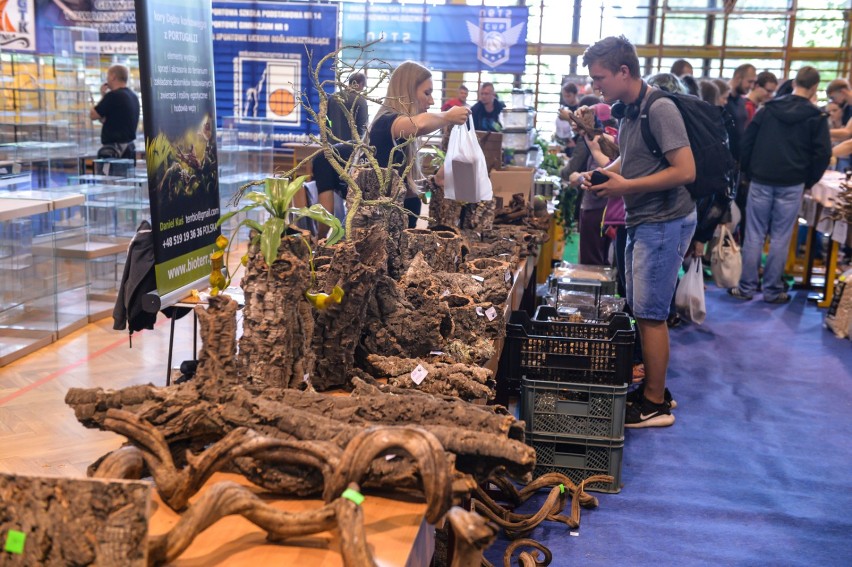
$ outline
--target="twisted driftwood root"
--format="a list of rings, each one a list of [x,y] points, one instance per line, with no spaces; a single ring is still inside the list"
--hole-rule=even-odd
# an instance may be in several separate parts
[[[523,547],[530,547],[537,551],[520,551],[518,558],[518,562],[521,567],[547,567],[552,562],[552,554],[548,547],[534,540],[525,538],[514,541],[509,545],[504,553],[504,567],[510,567],[512,562],[512,557],[516,551]],[[539,561],[537,550],[542,553],[542,559]]]
[[[231,430],[225,436],[198,455],[186,454],[187,465],[180,470],[175,465],[165,436],[149,423],[126,411],[111,409],[107,411],[105,427],[128,438],[139,447],[139,451],[156,483],[157,489],[164,502],[175,510],[182,510],[214,472],[228,467],[233,460],[253,455],[255,462],[282,464],[306,467],[320,471],[327,480],[337,468],[341,457],[341,450],[331,443],[287,440],[261,436],[255,431],[242,427]]]
[[[446,516],[455,536],[453,559],[450,567],[476,567],[483,563],[483,551],[493,543],[496,537],[496,530],[482,517],[474,512],[467,511],[459,507],[452,507]]]
[[[293,407],[290,403],[277,400],[275,391],[263,396],[252,395],[239,386],[211,392],[190,382],[173,387],[136,386],[117,391],[105,391],[101,389],[70,389],[65,402],[74,408],[77,419],[87,427],[104,429],[108,409],[124,409],[151,423],[165,435],[176,466],[186,464],[186,448],[199,453],[237,427],[246,427],[266,436],[307,441],[329,441],[343,450],[348,442],[380,415],[387,414],[387,421],[398,419],[400,424],[409,423],[423,427],[435,435],[447,451],[456,455],[456,468],[483,481],[496,470],[505,468],[512,477],[527,482],[535,464],[535,450],[515,439],[522,438],[522,422],[511,422],[509,435],[492,427],[482,430],[484,412],[498,413],[506,410],[470,406],[455,399],[449,406],[433,424],[431,415],[442,400],[430,397],[429,406],[417,398],[429,395],[422,393],[374,395],[363,410],[350,402],[338,408],[331,418]],[[239,469],[249,480],[273,492],[308,496],[319,493],[322,488],[322,476],[312,471],[293,469],[256,469],[248,461],[243,467],[238,459]],[[389,462],[378,459],[384,468],[372,472],[370,485],[413,486],[411,461],[397,459]],[[317,394],[307,394],[303,406],[308,406]],[[292,390],[287,399],[291,400],[302,393]],[[455,412],[467,416],[454,419]],[[322,411],[326,406],[318,405],[315,411]],[[410,421],[403,421],[408,412]]]
[[[146,470],[145,463],[142,451],[132,445],[126,445],[106,455],[88,467],[87,474],[91,478],[119,479],[136,480],[142,478]]]
[[[240,515],[267,532],[270,540],[277,541],[314,534],[337,528],[341,537],[341,553],[344,565],[348,567],[374,566],[375,564],[367,544],[363,521],[363,512],[359,505],[345,498],[339,498],[319,509],[300,513],[290,513],[276,509],[265,503],[250,490],[233,482],[225,481],[213,485],[185,512],[178,523],[166,534],[151,538],[149,546],[149,564],[158,565],[171,562],[178,558],[199,534],[222,518],[231,515]],[[358,490],[358,486],[353,484],[349,487]]]
[[[314,329],[313,312],[303,293],[310,288],[309,253],[307,245],[299,236],[288,236],[282,239],[277,258],[271,266],[267,265],[257,245],[249,246],[248,262],[242,284],[245,294],[243,333],[239,343],[239,371],[240,381],[258,391],[266,387],[297,387],[302,384],[305,376],[313,375],[314,355],[311,346]]]
[[[557,486],[552,488],[545,502],[536,513],[527,515],[510,513],[501,509],[501,512],[495,512],[490,505],[480,500],[471,500],[471,510],[480,513],[503,528],[507,536],[511,539],[525,536],[541,523],[550,517],[555,516],[554,511],[560,510],[564,508],[566,498],[568,494]],[[480,499],[483,494],[477,494]]]
[[[420,359],[411,359],[396,357],[384,357],[376,355],[369,355],[366,360],[377,377],[388,377],[390,385],[402,388],[416,388],[422,391],[443,395],[451,395],[468,401],[494,398],[494,389],[489,384],[493,383],[491,371],[480,367],[462,364],[437,361],[427,362]],[[426,378],[417,386],[410,375],[419,365],[428,372]]]
[[[417,465],[427,503],[425,517],[429,523],[436,524],[452,506],[452,483],[450,477],[450,468],[444,455],[444,449],[435,437],[427,431],[417,428],[400,428],[379,427],[367,429],[351,440],[343,454],[331,478],[327,479],[323,496],[327,502],[340,495],[348,484],[365,477],[374,459],[400,450],[413,458]]]

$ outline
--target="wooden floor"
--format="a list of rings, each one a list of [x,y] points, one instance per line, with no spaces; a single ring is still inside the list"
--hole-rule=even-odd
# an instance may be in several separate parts
[[[170,320],[161,315],[152,331],[133,334],[133,348],[128,348],[128,332],[113,330],[111,317],[89,325],[34,353],[0,369],[0,472],[64,476],[85,476],[86,467],[100,456],[120,445],[122,438],[114,434],[86,429],[75,419],[73,411],[64,404],[65,393],[72,387],[99,387],[114,389],[136,384],[165,385]],[[182,360],[192,358],[192,316],[176,320],[174,366],[178,366]]]

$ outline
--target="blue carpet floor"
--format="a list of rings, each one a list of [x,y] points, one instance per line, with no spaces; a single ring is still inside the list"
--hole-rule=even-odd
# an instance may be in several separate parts
[[[805,292],[795,292],[793,303],[775,307],[757,299],[743,304],[711,285],[707,289],[708,318],[703,326],[688,325],[672,330],[672,352],[668,384],[678,404],[673,427],[626,431],[621,494],[599,494],[600,508],[582,512],[579,536],[571,537],[565,525],[546,522],[531,534],[554,552],[553,566],[723,565],[727,566],[852,565],[852,344],[821,328],[824,311],[805,301]],[[507,541],[501,538],[485,554],[496,565],[501,565]],[[543,493],[520,510],[537,509],[545,497]]]

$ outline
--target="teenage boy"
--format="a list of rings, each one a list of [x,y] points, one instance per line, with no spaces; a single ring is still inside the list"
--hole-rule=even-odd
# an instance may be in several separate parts
[[[625,266],[627,300],[633,311],[641,336],[645,370],[645,384],[631,398],[624,425],[633,428],[667,426],[674,423],[671,398],[665,387],[670,345],[666,321],[681,265],[696,226],[696,205],[684,185],[695,179],[695,164],[683,120],[677,107],[668,98],[658,98],[649,109],[648,94],[654,90],[641,79],[636,51],[627,39],[622,36],[606,38],[589,47],[582,56],[596,90],[600,91],[607,103],[621,102],[626,107],[619,131],[620,158],[601,171],[609,179],[592,187],[589,174],[583,187],[602,197],[624,197],[626,213],[627,239]],[[665,156],[665,162],[654,157],[642,138],[640,116],[648,113],[651,132]]]

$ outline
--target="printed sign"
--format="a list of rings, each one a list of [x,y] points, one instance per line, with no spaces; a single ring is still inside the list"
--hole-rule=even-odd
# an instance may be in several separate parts
[[[210,273],[210,255],[219,232],[216,223],[219,217],[218,169],[212,46],[211,4],[192,0],[146,0],[137,3],[137,12],[140,72],[143,78],[142,94],[149,191],[155,247],[155,268],[158,292],[162,295],[208,277]]]
[[[36,47],[36,22],[34,6],[34,0],[0,0],[0,49],[16,51],[34,51]]]
[[[338,9],[336,5],[277,2],[223,1],[215,0],[213,4],[214,56],[217,80],[217,108],[220,119],[234,116],[236,124],[250,125],[260,121],[274,124],[273,139],[276,147],[289,142],[308,143],[310,134],[319,132],[299,103],[300,93],[305,93],[309,104],[314,108],[319,107],[319,98],[310,76],[309,65],[314,65],[337,48],[337,23]],[[333,81],[335,76],[329,64],[321,70],[320,81]],[[251,127],[237,134],[247,137],[253,134]]]
[[[118,54],[133,54],[137,53],[136,32],[136,18],[133,0],[36,0],[37,44],[39,53],[55,53],[53,29],[57,27],[76,27],[94,29],[99,33],[99,45],[101,53]],[[82,52],[86,50],[75,45],[74,51]],[[9,0],[10,3],[19,1]]]
[[[494,71],[504,73],[524,73],[527,24],[529,12],[527,7],[489,7],[454,5],[411,5],[399,4],[343,3],[343,46],[363,45],[375,41],[366,57],[378,59],[396,65],[408,59],[418,61],[429,67],[449,71]],[[355,48],[344,51],[345,59],[352,60],[360,54]]]

